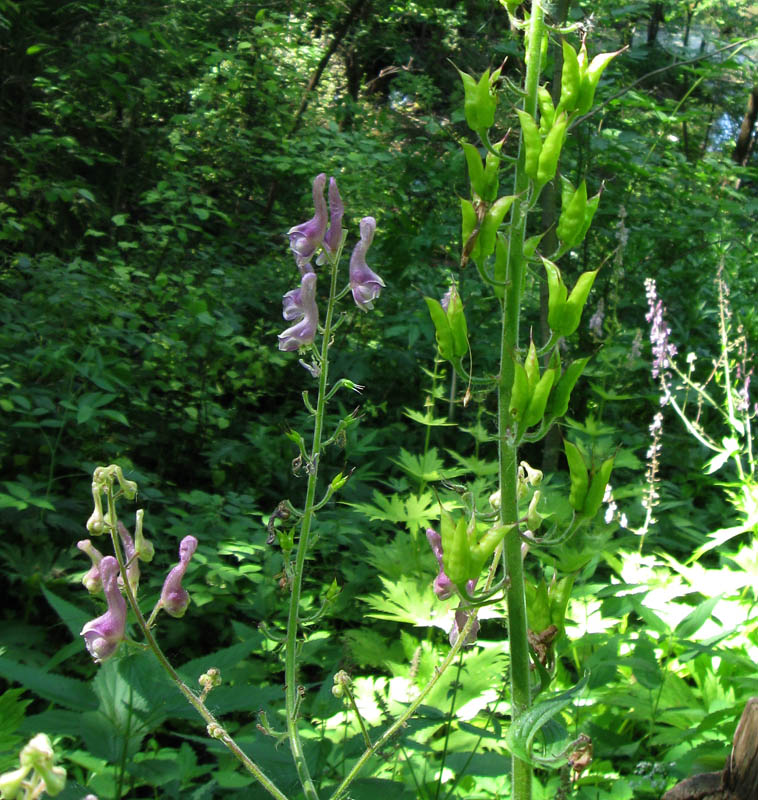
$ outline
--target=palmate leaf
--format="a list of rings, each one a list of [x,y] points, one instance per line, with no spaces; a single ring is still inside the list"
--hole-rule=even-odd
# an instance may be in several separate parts
[[[372,594],[359,598],[374,610],[367,615],[376,618],[415,625],[421,627],[438,627],[447,631],[450,626],[450,610],[458,601],[457,597],[446,601],[440,601],[433,593],[430,580],[420,581],[405,577],[393,580],[380,576],[384,588],[381,594]]]
[[[586,672],[580,681],[570,689],[547,698],[529,708],[513,721],[506,735],[506,744],[511,753],[520,759],[535,766],[556,765],[564,760],[565,747],[559,752],[551,752],[543,756],[533,756],[534,740],[537,734],[565,708],[570,705],[572,701],[586,686],[590,675]],[[557,730],[548,728],[549,739],[557,741]]]
[[[465,473],[465,469],[454,468],[445,470],[443,461],[438,456],[436,448],[430,448],[426,453],[418,456],[413,455],[405,449],[401,449],[399,457],[391,460],[405,472],[417,480],[427,483],[453,478]]]

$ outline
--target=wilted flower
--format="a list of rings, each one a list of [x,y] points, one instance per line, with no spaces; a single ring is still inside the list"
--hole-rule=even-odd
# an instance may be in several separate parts
[[[85,574],[82,579],[83,584],[91,594],[96,594],[102,590],[102,582],[100,572],[100,563],[104,556],[94,547],[89,539],[78,541],[76,547],[86,553],[90,558],[92,562],[92,566]]]
[[[366,253],[372,242],[376,227],[376,220],[372,217],[365,217],[360,222],[360,240],[356,245],[351,256],[349,269],[350,285],[355,303],[362,310],[366,311],[373,308],[373,301],[379,297],[381,290],[385,285],[384,281],[369,268],[366,262]]]
[[[341,222],[344,214],[344,207],[335,178],[331,176],[328,190],[330,218],[329,227],[324,237],[323,242],[325,248],[332,257],[336,252],[340,245],[342,237],[342,226]],[[321,264],[326,259],[322,253],[317,260],[317,264]]]
[[[313,180],[313,199],[315,214],[311,219],[299,225],[293,227],[287,232],[290,239],[290,247],[295,256],[298,267],[302,270],[308,263],[318,248],[323,242],[327,224],[327,212],[324,194],[326,175],[322,172]]]
[[[85,624],[81,632],[88,650],[96,662],[100,663],[112,656],[125,636],[126,610],[126,604],[118,586],[119,568],[117,560],[112,556],[104,556],[101,561],[99,568],[105,597],[108,604],[108,611],[99,617]]]
[[[460,605],[455,614],[454,623],[449,633],[449,641],[451,645],[454,645],[461,631],[465,626],[473,612],[473,609],[467,609]],[[467,635],[463,643],[464,646],[473,645],[476,641],[480,627],[479,619],[476,619],[471,629]]]
[[[433,529],[427,528],[426,535],[429,543],[437,560],[439,567],[439,572],[433,583],[433,589],[435,594],[439,599],[443,600],[452,596],[455,591],[455,587],[445,573],[443,565],[443,554],[440,534]]]
[[[449,599],[455,592],[456,588],[444,571],[441,535],[433,529],[428,528],[426,532],[427,538],[439,565],[439,571],[433,583],[433,589],[436,596],[442,600]],[[472,612],[461,604],[455,613],[454,623],[449,633],[449,642],[453,645]],[[480,626],[478,620],[476,620],[463,645],[473,644],[476,640]],[[473,579],[467,582],[466,589],[470,595],[475,591],[477,581]]]
[[[199,543],[195,537],[188,535],[181,540],[179,551],[179,563],[171,569],[163,585],[160,598],[160,606],[170,615],[177,618],[183,616],[190,602],[189,593],[182,587],[181,582],[191,559]]]
[[[316,285],[317,278],[315,272],[306,272],[302,278],[300,287],[285,294],[283,298],[283,318],[289,321],[300,319],[297,323],[278,335],[279,349],[285,351],[295,351],[300,347],[313,342],[318,326],[318,310],[315,299]]]

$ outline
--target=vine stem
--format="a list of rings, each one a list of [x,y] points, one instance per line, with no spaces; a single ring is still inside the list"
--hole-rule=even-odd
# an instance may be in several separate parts
[[[322,435],[326,405],[328,370],[328,352],[337,293],[337,267],[341,254],[341,246],[334,259],[329,261],[331,268],[331,282],[322,342],[318,395],[315,415],[313,439],[309,462],[306,466],[308,477],[305,502],[292,579],[285,651],[285,690],[287,729],[291,750],[300,782],[308,800],[318,800],[318,793],[308,768],[297,723],[297,709],[299,704],[297,678],[297,642],[299,627],[299,609],[305,560],[308,551],[311,526],[313,521]]]
[[[511,234],[509,244],[502,324],[500,363],[500,378],[498,382],[498,444],[499,480],[501,495],[500,520],[503,525],[518,524],[517,482],[518,478],[518,443],[510,413],[510,406],[519,336],[520,307],[524,278],[524,260],[523,247],[526,234],[526,222],[529,210],[529,179],[524,169],[524,149],[522,136],[514,181],[514,201],[511,212]],[[506,595],[508,615],[512,720],[525,711],[531,704],[525,591],[520,536],[506,536],[503,552],[504,571],[507,577]],[[525,80],[524,111],[532,117],[536,116],[541,54],[541,44],[544,31],[544,14],[540,0],[533,0],[527,35],[527,70]],[[511,800],[532,800],[532,769],[530,765],[513,755]]]
[[[269,794],[278,800],[289,800],[287,796],[280,790],[262,770],[238,745],[203,702],[180,677],[161,649],[140,609],[135,595],[127,578],[126,565],[117,532],[117,521],[115,500],[112,485],[107,490],[108,518],[111,522],[111,537],[115,554],[118,562],[126,596],[129,605],[135,615],[137,623],[147,643],[161,666],[187,700],[207,723],[207,730],[210,737],[219,740],[258,781]]]

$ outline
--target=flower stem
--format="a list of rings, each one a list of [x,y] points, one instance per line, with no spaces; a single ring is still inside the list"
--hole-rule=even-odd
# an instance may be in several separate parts
[[[307,765],[297,723],[298,690],[297,679],[297,643],[299,624],[299,608],[305,560],[308,551],[309,539],[314,512],[321,444],[326,405],[328,369],[328,353],[337,292],[337,267],[342,249],[331,262],[331,284],[322,341],[318,395],[315,416],[312,446],[307,470],[308,478],[304,508],[293,571],[285,651],[285,690],[287,729],[291,750],[300,782],[308,800],[318,800],[318,794]]]
[[[209,735],[221,741],[240,762],[250,774],[252,774],[269,794],[278,800],[288,800],[287,796],[270,780],[256,763],[246,755],[218,721],[202,700],[184,682],[163,653],[140,609],[135,595],[127,578],[126,567],[117,532],[117,521],[113,487],[109,486],[107,490],[108,516],[112,523],[110,532],[115,554],[119,565],[127,601],[136,617],[137,624],[144,636],[148,646],[152,651],[160,664],[180,691],[206,722]]]

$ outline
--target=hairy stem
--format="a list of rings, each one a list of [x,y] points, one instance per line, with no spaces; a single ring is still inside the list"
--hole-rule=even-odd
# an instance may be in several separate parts
[[[518,443],[509,410],[514,376],[514,360],[518,349],[520,309],[525,267],[523,250],[528,212],[529,179],[524,170],[524,153],[522,140],[514,182],[514,200],[512,211],[501,341],[500,376],[498,383],[498,412],[499,480],[501,495],[500,518],[502,525],[517,524],[518,516],[517,484],[518,478]],[[530,705],[529,659],[523,565],[520,536],[507,536],[503,552],[504,568],[508,580],[506,593],[508,614],[512,719],[524,712]],[[539,0],[534,0],[527,35],[527,69],[525,81],[524,111],[534,117],[536,113],[540,66],[540,48],[544,27],[543,11]],[[529,764],[512,756],[512,800],[531,800],[532,771]]]

